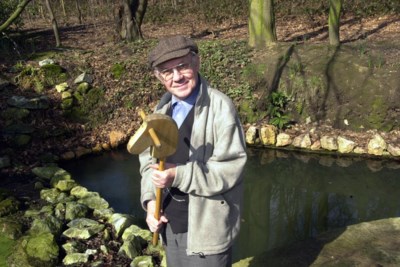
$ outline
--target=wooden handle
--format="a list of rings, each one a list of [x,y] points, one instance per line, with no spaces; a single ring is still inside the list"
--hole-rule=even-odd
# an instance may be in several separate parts
[[[161,188],[157,188],[156,191],[156,202],[155,217],[158,221],[160,218],[161,213],[162,197],[162,190]],[[158,242],[159,237],[159,233],[154,231],[152,243],[153,241],[153,246],[156,246]],[[161,171],[165,170],[165,158],[159,160],[159,170]]]

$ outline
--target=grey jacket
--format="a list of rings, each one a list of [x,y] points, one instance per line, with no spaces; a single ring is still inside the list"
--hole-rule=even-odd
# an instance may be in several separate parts
[[[200,77],[200,89],[195,105],[194,121],[192,133],[189,160],[186,164],[177,166],[176,175],[172,187],[176,187],[189,195],[188,244],[187,255],[200,254],[209,255],[216,254],[226,251],[233,243],[239,232],[242,196],[242,172],[247,159],[243,130],[232,101],[225,95],[219,91],[211,88],[204,79]],[[141,187],[141,202],[144,208],[144,203],[155,198],[155,189],[151,180],[151,170],[147,166],[153,162],[148,149],[139,156],[141,165],[140,170],[142,176]],[[171,104],[169,100],[165,104],[161,103],[160,109],[155,112],[165,114]]]

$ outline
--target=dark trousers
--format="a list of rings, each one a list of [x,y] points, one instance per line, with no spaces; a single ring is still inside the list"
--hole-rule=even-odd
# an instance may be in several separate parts
[[[220,254],[212,255],[192,255],[188,256],[186,253],[187,245],[187,233],[182,233],[174,234],[170,227],[167,223],[163,234],[164,246],[166,251],[167,261],[167,266],[170,267],[232,267],[232,248],[229,248],[227,251]]]

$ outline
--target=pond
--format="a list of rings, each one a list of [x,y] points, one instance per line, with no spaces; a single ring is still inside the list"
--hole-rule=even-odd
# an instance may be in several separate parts
[[[245,178],[244,206],[241,232],[234,248],[234,262],[249,257],[256,256],[276,248],[283,248],[295,242],[309,238],[328,230],[367,221],[400,216],[400,162],[369,159],[288,152],[270,149],[248,149],[249,158],[244,172]],[[140,187],[139,164],[137,155],[131,155],[123,149],[60,164],[63,168],[70,172],[75,180],[92,191],[99,192],[110,204],[116,212],[131,214],[140,219],[142,227],[146,227],[144,220],[145,214],[139,203]]]

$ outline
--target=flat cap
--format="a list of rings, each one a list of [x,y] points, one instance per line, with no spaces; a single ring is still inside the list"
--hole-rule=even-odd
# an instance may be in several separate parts
[[[149,53],[148,59],[149,67],[153,68],[162,63],[172,59],[181,57],[187,55],[191,51],[198,53],[198,47],[194,41],[181,35],[176,36],[168,37],[161,39],[156,47]]]

